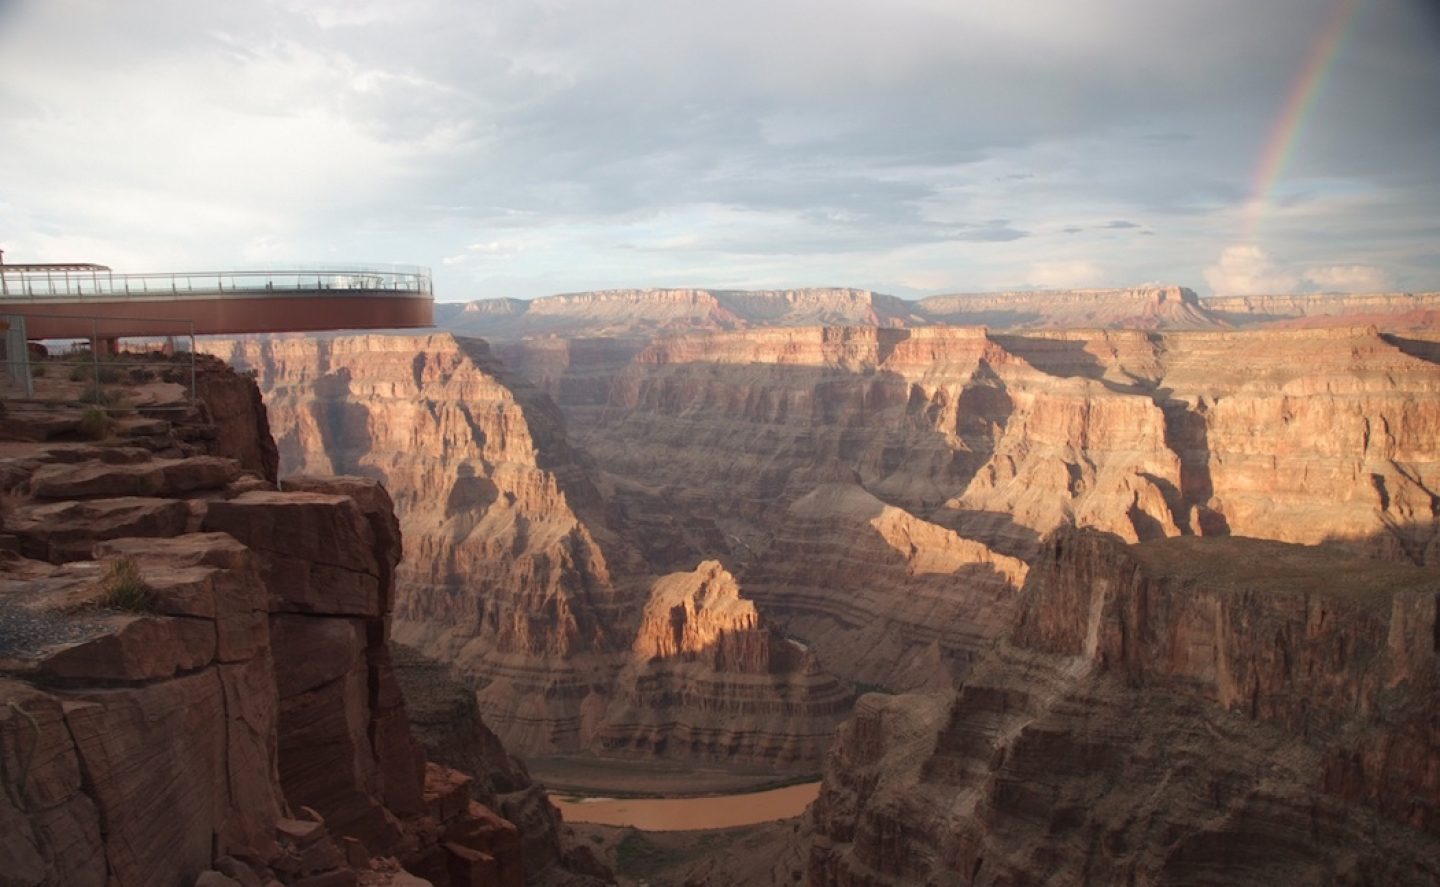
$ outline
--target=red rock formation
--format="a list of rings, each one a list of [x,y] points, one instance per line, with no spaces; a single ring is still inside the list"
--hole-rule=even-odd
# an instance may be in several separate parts
[[[1211,329],[1226,326],[1193,291],[1179,285],[1106,290],[1034,291],[945,295],[928,297],[916,303],[916,311],[930,321],[969,325],[985,325],[1002,329],[1041,328]]]
[[[768,326],[857,325],[901,326],[913,320],[911,304],[894,297],[849,288],[811,288],[788,290],[746,291],[689,289],[616,290],[557,295],[525,301],[509,299],[483,300],[467,304],[462,312],[448,316],[442,322],[451,330],[499,341],[546,336],[598,336],[644,338],[656,333],[695,330],[729,330]]]
[[[618,675],[596,732],[598,747],[608,753],[674,754],[723,762],[763,762],[783,767],[804,767],[819,759],[853,698],[847,689],[820,670],[812,655],[768,626],[723,565],[707,560],[692,572],[667,575],[654,584],[626,666]]]
[[[23,518],[6,522],[18,549],[43,551],[53,564],[6,553],[0,565],[0,827],[6,881],[21,884],[188,884],[213,867],[251,884],[273,877],[286,884],[414,884],[393,862],[372,862],[372,854],[397,857],[413,871],[436,864],[435,885],[520,884],[529,864],[517,827],[468,797],[470,777],[430,763],[414,738],[389,660],[388,621],[401,536],[387,494],[374,481],[304,479],[305,492],[279,493],[218,457],[151,458],[147,452],[107,462],[105,440],[97,449],[35,446],[15,459],[37,467],[10,483],[5,505]],[[550,859],[531,853],[534,873],[564,876],[552,837]],[[153,494],[148,500],[109,497],[138,490]],[[184,452],[179,438],[154,450]]]
[[[1058,535],[1032,569],[1014,628],[952,696],[865,697],[835,746],[815,818],[810,878],[816,884],[945,883],[1220,882],[1372,880],[1390,883],[1430,883],[1440,873],[1440,780],[1436,779],[1437,600],[1440,578],[1434,571],[1355,559],[1314,549],[1245,539],[1173,539],[1128,546],[1113,537],[1069,531]]]
[[[655,491],[674,487],[682,527],[706,515],[724,535],[754,550],[782,524],[785,506],[827,481],[857,482],[886,502],[1022,557],[1033,553],[1037,537],[1063,524],[1091,525],[1135,540],[1190,533],[1236,533],[1309,543],[1334,538],[1375,541],[1375,553],[1424,562],[1437,537],[1433,469],[1440,422],[1440,371],[1422,342],[1393,341],[1370,329],[1230,333],[1077,332],[993,335],[977,330],[786,330],[681,336],[650,347],[615,379],[610,412],[582,439],[603,469],[633,483],[615,485],[617,497],[651,527]],[[745,557],[741,547],[710,549],[705,534],[691,531],[671,544],[699,543],[699,553]]]
[[[1289,294],[1211,297],[1201,301],[1205,308],[1218,314],[1234,325],[1256,325],[1281,321],[1333,319],[1352,324],[1361,316],[1365,323],[1386,323],[1384,317],[1393,317],[1404,323],[1404,318],[1428,311],[1433,312],[1440,308],[1440,293],[1424,293]]]

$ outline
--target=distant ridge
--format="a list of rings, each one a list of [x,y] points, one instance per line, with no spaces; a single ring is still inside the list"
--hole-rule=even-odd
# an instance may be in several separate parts
[[[559,294],[528,300],[505,298],[477,300],[461,305],[436,305],[437,325],[455,332],[504,342],[541,337],[596,337],[642,340],[669,333],[738,330],[769,327],[840,326],[919,327],[945,325],[987,326],[996,329],[1092,329],[1207,330],[1270,325],[1309,326],[1362,322],[1397,330],[1433,327],[1440,308],[1440,293],[1309,294],[1201,298],[1187,287],[1172,284],[1123,288],[954,293],[910,300],[858,288],[834,287],[758,290],[683,288],[621,289]]]

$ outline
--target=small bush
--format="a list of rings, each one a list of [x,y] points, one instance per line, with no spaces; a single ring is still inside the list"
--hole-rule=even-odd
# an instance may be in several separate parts
[[[82,437],[91,440],[100,440],[108,436],[110,429],[110,419],[104,411],[95,407],[85,409],[81,417],[78,430]]]
[[[90,367],[86,366],[73,366],[68,375],[69,380],[73,382],[78,382],[93,381],[93,374]]]
[[[31,374],[33,378],[41,378],[45,377],[47,369],[44,365],[40,365],[32,364],[31,369]]]
[[[103,594],[95,603],[102,608],[134,612],[154,612],[157,602],[155,592],[141,577],[135,563],[129,557],[122,557],[111,564],[110,568],[103,580]]]
[[[113,367],[103,367],[98,370],[97,376],[100,383],[109,384],[113,384],[119,381],[121,377],[119,370]]]

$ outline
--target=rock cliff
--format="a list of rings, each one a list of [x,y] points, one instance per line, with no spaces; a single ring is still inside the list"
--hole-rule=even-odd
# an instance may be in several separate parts
[[[742,563],[783,528],[787,507],[824,483],[857,483],[886,503],[1021,558],[1033,554],[1039,537],[1064,523],[1090,526],[1137,540],[1171,535],[1232,533],[1301,542],[1346,539],[1379,555],[1425,562],[1436,555],[1440,369],[1423,341],[1381,336],[1374,327],[1318,330],[1156,333],[1130,330],[996,334],[977,329],[795,329],[687,335],[664,339],[641,352],[613,382],[609,407],[580,440],[613,477],[623,518],[646,530],[652,561],[688,547],[693,555],[714,556],[718,537]],[[664,528],[656,500],[667,500],[677,519]]]
[[[396,636],[432,657],[453,664],[475,688],[483,716],[507,744],[532,755],[649,751],[679,756],[715,757],[723,745],[732,760],[813,769],[847,696],[805,657],[775,657],[763,680],[723,657],[689,661],[682,670],[691,687],[684,693],[661,692],[657,675],[639,675],[631,665],[637,637],[646,637],[645,610],[652,586],[668,572],[695,564],[678,556],[663,564],[648,564],[621,528],[588,454],[569,446],[564,420],[552,401],[493,359],[485,343],[441,336],[351,337],[213,343],[231,362],[256,371],[278,433],[281,456],[287,471],[349,471],[381,479],[395,498],[408,553],[397,572]],[[743,633],[728,625],[726,637],[760,645],[768,630],[759,616]],[[717,712],[752,712],[715,733]],[[696,738],[670,741],[687,730]],[[664,680],[678,686],[679,671]]]
[[[856,484],[826,484],[799,499],[788,508],[764,554],[748,569],[746,584],[756,601],[835,672],[858,685],[901,690],[948,687],[1006,623],[1026,572],[1026,564],[881,501]]]
[[[1435,314],[1440,308],[1440,293],[1425,293],[1292,294],[1212,297],[1202,300],[1203,306],[1229,323],[1239,326],[1281,322],[1338,320],[1349,323],[1364,322],[1409,326],[1429,316],[1429,325],[1433,327]]]
[[[1226,326],[1188,287],[1160,286],[1124,289],[977,293],[931,296],[916,302],[917,312],[929,321],[1010,329],[1031,328],[1208,329]]]
[[[1066,524],[1093,527],[1133,541],[1179,535],[1245,535],[1308,543],[1336,540],[1376,556],[1425,563],[1436,558],[1440,371],[1425,341],[1382,336],[1371,328],[1250,332],[1046,331],[1001,334],[973,328],[832,327],[687,333],[649,344],[623,365],[603,347],[591,355],[609,367],[585,384],[577,450],[554,403],[495,360],[482,344],[440,336],[277,340],[224,344],[229,358],[259,373],[289,471],[352,471],[383,479],[395,497],[412,556],[400,565],[396,628],[401,638],[458,667],[477,688],[482,711],[504,740],[533,754],[651,749],[708,757],[701,743],[657,741],[649,724],[704,720],[677,710],[761,704],[722,699],[724,693],[756,693],[718,671],[689,677],[709,698],[635,690],[666,685],[653,676],[637,680],[631,656],[656,579],[713,558],[732,570],[761,619],[809,648],[821,668],[851,684],[902,690],[945,686],[960,677],[1013,612],[1016,592],[1043,535]],[[785,728],[818,737],[829,716],[833,691],[807,677],[813,697],[802,705],[817,721]],[[785,758],[742,740],[740,757]],[[548,345],[571,361],[578,343],[557,339]]]
[[[614,672],[613,652],[624,649],[625,602],[594,532],[604,523],[583,521],[576,508],[596,505],[596,496],[565,444],[559,415],[539,397],[526,402],[500,380],[484,344],[444,337],[295,338],[232,343],[226,356],[236,365],[257,370],[287,472],[351,472],[382,480],[395,499],[409,553],[397,572],[396,634],[399,639],[457,667],[477,681],[484,716],[505,740],[535,753],[580,746],[580,704]]]
[[[158,418],[112,421],[109,435],[87,443],[66,442],[63,424],[48,426],[55,439],[8,445],[0,474],[6,522],[0,553],[0,850],[6,883],[36,885],[262,884],[325,885],[587,883],[552,841],[549,853],[526,852],[526,832],[470,796],[473,777],[429,761],[413,735],[389,657],[389,620],[402,541],[389,498],[376,482],[360,478],[310,479],[283,493],[266,479],[265,442],[227,439],[228,433],[260,433],[265,419],[254,384],[213,367],[205,391],[228,390],[232,401]],[[198,445],[257,461],[248,473],[232,458],[185,454]],[[546,805],[533,814],[553,833],[558,815]]]
[[[705,561],[692,572],[673,573],[654,582],[627,665],[619,672],[597,739],[606,752],[648,755],[683,749],[686,757],[723,762],[758,761],[792,768],[809,766],[822,757],[838,722],[848,711],[854,696],[822,670],[801,644],[784,638],[764,622],[753,603],[743,597],[735,578],[717,561]]]
[[[1440,876],[1440,782],[1436,778],[1438,573],[1412,566],[1383,564],[1316,549],[1248,539],[1174,539],[1129,545],[1110,535],[1066,530],[1056,535],[1033,566],[1011,627],[954,694],[863,698],[834,747],[814,816],[809,881],[823,885],[1081,883],[1430,883]]]
[[[913,320],[910,303],[894,297],[851,288],[809,288],[805,289],[748,291],[689,289],[613,290],[556,295],[529,300],[497,299],[472,302],[442,321],[449,330],[499,340],[511,340],[534,336],[585,337],[647,337],[656,333],[692,330],[729,330],[770,326],[849,325],[902,326]]]
[[[529,300],[491,299],[437,307],[437,322],[449,330],[498,342],[541,342],[547,338],[578,339],[596,337],[642,344],[660,334],[824,325],[845,326],[920,327],[942,325],[981,325],[1003,330],[1072,329],[1214,330],[1235,327],[1374,323],[1391,330],[1433,327],[1440,304],[1440,293],[1380,293],[1232,296],[1201,298],[1188,288],[1176,285],[1150,285],[1126,288],[990,292],[935,295],[912,301],[863,290],[840,288],[740,291],[692,289],[615,290],[558,295]]]

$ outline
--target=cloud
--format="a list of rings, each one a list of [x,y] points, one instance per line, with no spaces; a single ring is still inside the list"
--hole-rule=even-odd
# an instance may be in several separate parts
[[[1324,292],[1358,293],[1369,292],[1384,292],[1395,285],[1391,274],[1373,266],[1351,264],[1353,265],[1333,265],[1308,268],[1304,273],[1304,279],[1315,287]]]
[[[1382,292],[1395,286],[1392,275],[1377,267],[1362,264],[1318,265],[1297,269],[1276,260],[1258,246],[1236,245],[1225,248],[1216,264],[1206,269],[1205,278],[1217,295],[1241,295],[1274,294],[1310,291],[1355,293],[1364,292]]]
[[[1224,249],[1216,264],[1205,269],[1204,276],[1216,295],[1241,295],[1287,293],[1295,291],[1302,279],[1299,274],[1282,268],[1263,250],[1258,247],[1249,245],[1235,245]]]
[[[0,231],[13,254],[215,266],[292,249],[296,260],[393,259],[437,266],[437,289],[449,299],[660,280],[708,285],[739,280],[852,282],[1040,280],[1069,287],[1100,266],[1111,280],[1196,279],[1210,263],[1224,285],[1256,285],[1296,275],[1318,287],[1361,286],[1368,266],[1408,288],[1438,288],[1433,207],[1440,204],[1440,66],[1405,0],[1367,1],[1294,147],[1265,247],[1295,259],[1293,268],[1239,256],[1213,263],[1229,239],[1262,142],[1313,39],[1314,0],[1188,4],[905,0],[899,3],[739,0],[721,6],[648,0],[489,0],[355,0],[158,0],[114,5],[88,0],[0,0],[0,164],[7,172]],[[1356,210],[1320,219],[1295,197],[1341,193],[1369,198]],[[1145,221],[1163,236],[1114,236]],[[1084,261],[1046,251],[1062,242]]]

